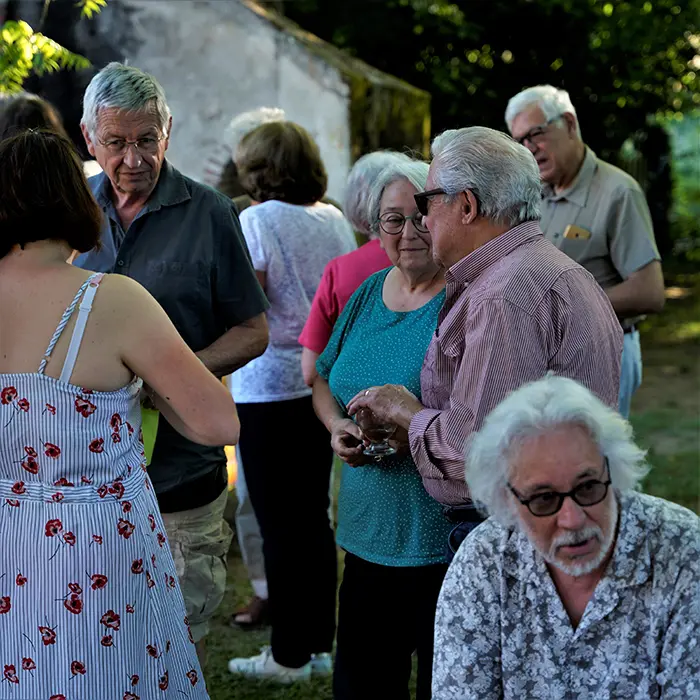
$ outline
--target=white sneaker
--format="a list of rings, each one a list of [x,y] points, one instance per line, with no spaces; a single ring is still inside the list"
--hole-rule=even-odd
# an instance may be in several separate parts
[[[317,654],[312,654],[311,663],[311,676],[326,677],[332,675],[333,671],[333,661],[330,653],[321,653]]]
[[[271,680],[283,683],[310,680],[312,669],[311,661],[299,668],[291,668],[280,665],[273,659],[271,648],[267,646],[262,648],[259,655],[248,658],[239,658],[231,659],[228,664],[228,669],[231,673],[243,675],[247,677]]]

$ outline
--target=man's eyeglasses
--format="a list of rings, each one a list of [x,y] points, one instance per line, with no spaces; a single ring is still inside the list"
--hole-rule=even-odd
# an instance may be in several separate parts
[[[108,151],[113,155],[120,155],[126,152],[127,147],[134,146],[139,154],[153,155],[157,152],[160,141],[163,140],[163,136],[157,137],[150,136],[138,139],[134,142],[119,138],[104,140],[99,139],[99,143]]]
[[[539,493],[528,499],[523,498],[508,482],[508,488],[513,494],[534,516],[543,517],[554,515],[561,509],[565,498],[569,497],[580,506],[584,507],[596,505],[604,500],[611,484],[608,460],[605,456],[604,464],[608,477],[607,482],[593,479],[583,482],[568,492],[555,492],[557,491]]]
[[[386,233],[392,235],[397,235],[402,233],[408,220],[411,220],[416,230],[421,233],[427,233],[428,229],[423,222],[423,214],[416,212],[412,216],[407,217],[397,212],[387,212],[379,218],[380,228]]]
[[[525,145],[525,141],[529,141],[532,145],[539,145],[543,140],[543,136],[547,133],[547,129],[551,124],[560,119],[563,115],[558,115],[550,119],[543,124],[533,127],[523,136],[515,140],[521,145]]]
[[[414,194],[414,199],[419,212],[423,216],[427,216],[429,208],[429,199],[435,196],[447,194],[443,188],[439,188],[421,192]]]

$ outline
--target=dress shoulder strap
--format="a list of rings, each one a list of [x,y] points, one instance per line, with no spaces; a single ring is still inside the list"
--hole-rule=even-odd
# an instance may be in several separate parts
[[[38,369],[38,374],[44,374],[45,369],[57,342],[71,317],[79,301],[83,298],[83,302],[80,309],[81,311],[87,297],[91,290],[89,307],[90,307],[96,291],[104,275],[101,273],[95,273],[88,278],[81,286],[73,299],[64,312],[60,321],[51,339]],[[76,339],[76,332],[80,324],[80,317],[83,317],[82,329],[79,334],[79,338],[77,342],[77,346],[74,351],[76,358],[78,348],[84,332],[85,325],[89,311],[80,314],[73,335],[64,367],[64,372]],[[73,367],[75,363],[75,356],[72,361]],[[60,378],[63,380],[63,371]]]

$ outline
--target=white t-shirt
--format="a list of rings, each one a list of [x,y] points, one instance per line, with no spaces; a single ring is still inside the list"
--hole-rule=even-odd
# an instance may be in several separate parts
[[[255,270],[266,272],[266,292],[270,305],[267,315],[270,336],[268,348],[264,354],[231,375],[230,386],[235,400],[240,403],[256,403],[289,400],[310,395],[312,390],[305,385],[301,369],[302,348],[297,340],[307,319],[315,292],[320,282],[324,268],[331,259],[356,249],[356,242],[351,226],[336,207],[321,202],[307,207],[273,200],[245,208],[240,217],[242,230],[247,243]]]

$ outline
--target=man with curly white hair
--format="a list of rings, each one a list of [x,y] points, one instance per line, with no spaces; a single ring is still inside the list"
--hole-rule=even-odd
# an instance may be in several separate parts
[[[700,697],[700,518],[684,507],[634,491],[647,471],[644,452],[633,442],[631,425],[572,379],[550,375],[514,391],[495,408],[467,446],[466,480],[473,498],[492,516],[475,529],[461,546],[446,576],[437,608],[432,700],[557,700],[567,698],[593,698],[600,700]]]

